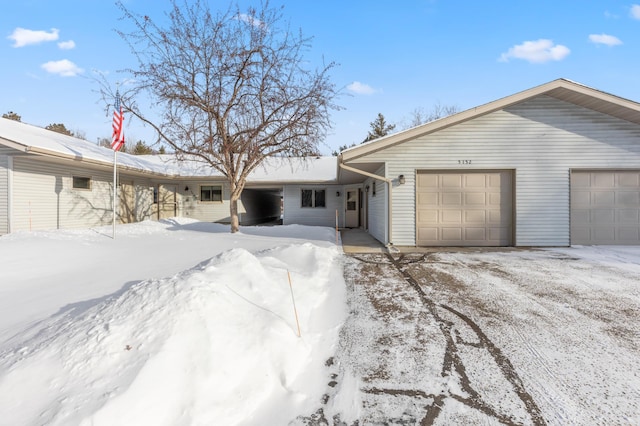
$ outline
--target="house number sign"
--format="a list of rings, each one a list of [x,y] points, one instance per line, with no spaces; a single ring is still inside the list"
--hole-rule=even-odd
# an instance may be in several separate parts
[[[468,165],[472,164],[472,160],[458,160],[458,164],[463,165]]]

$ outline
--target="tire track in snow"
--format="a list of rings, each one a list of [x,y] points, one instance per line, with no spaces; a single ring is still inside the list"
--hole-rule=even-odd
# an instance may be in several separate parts
[[[413,424],[430,425],[455,418],[456,414],[456,404],[461,404],[500,423],[510,425],[546,425],[539,408],[524,386],[510,361],[472,319],[452,307],[437,303],[429,298],[418,282],[409,271],[411,265],[427,262],[427,256],[422,256],[387,255],[355,255],[349,256],[363,264],[377,265],[379,272],[387,278],[394,275],[398,285],[407,284],[411,294],[417,295],[426,315],[430,315],[443,338],[444,347],[440,375],[446,384],[444,388],[429,391],[422,389],[402,389],[402,382],[390,381],[386,387],[383,382],[369,388],[360,388],[364,394],[374,395],[378,398],[386,396],[393,398],[409,398],[415,401],[414,406],[418,411]],[[482,370],[486,362],[495,363],[490,369],[503,378],[494,383],[483,383],[485,376]],[[486,391],[493,392],[493,401],[487,397]],[[428,279],[435,284],[439,284],[432,275]],[[496,397],[495,385],[499,387]],[[374,289],[377,298],[380,294]],[[396,305],[404,304],[396,301]],[[366,284],[366,278],[361,284]],[[379,401],[384,406],[384,400]],[[393,274],[394,269],[398,275]],[[370,350],[376,350],[373,346]]]
[[[510,361],[502,352],[488,337],[475,322],[462,313],[444,304],[437,304],[428,297],[417,281],[404,266],[411,263],[426,262],[426,254],[414,259],[407,259],[401,254],[396,258],[390,254],[385,255],[394,267],[400,272],[407,282],[418,294],[421,301],[437,321],[447,342],[447,349],[442,372],[443,376],[449,374],[455,370],[459,375],[462,387],[471,397],[467,398],[452,394],[451,397],[508,425],[512,420],[508,417],[497,413],[489,404],[485,403],[480,395],[472,386],[466,371],[464,364],[459,355],[458,343],[454,339],[452,335],[452,324],[445,320],[439,313],[437,308],[442,308],[458,317],[471,328],[479,339],[481,344],[490,354],[517,395],[525,406],[533,424],[538,425],[546,424],[536,403],[526,390],[521,380]],[[437,417],[437,413],[433,420],[425,418],[424,424],[430,424]],[[432,282],[436,281],[431,276]]]

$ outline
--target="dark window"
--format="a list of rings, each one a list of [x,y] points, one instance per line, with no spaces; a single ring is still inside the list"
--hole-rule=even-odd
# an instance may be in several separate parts
[[[315,202],[314,207],[325,207],[325,190],[315,190],[315,196],[314,200]]]
[[[301,206],[304,207],[313,207],[313,190],[303,189],[302,192],[302,201]]]
[[[326,195],[326,191],[323,189],[301,189],[301,207],[323,208],[327,206],[325,201]]]
[[[76,189],[81,189],[90,190],[91,188],[91,178],[85,177],[83,177],[73,176],[73,188]]]
[[[153,190],[153,203],[156,204],[158,203],[159,195],[158,191],[158,187],[157,186],[152,188]]]
[[[200,189],[201,194],[200,195],[200,201],[205,202],[222,202],[222,186],[201,186]]]

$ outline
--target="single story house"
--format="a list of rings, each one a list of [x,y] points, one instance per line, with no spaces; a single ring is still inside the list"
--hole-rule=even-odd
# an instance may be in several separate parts
[[[409,246],[568,246],[574,244],[640,244],[640,104],[562,78],[463,112],[345,150],[339,156],[302,159],[271,158],[251,174],[239,206],[241,224],[248,225],[281,218],[284,223],[363,228],[386,245]],[[84,227],[110,224],[112,219],[113,152],[88,142],[10,120],[0,119],[0,235],[20,230]],[[224,177],[207,166],[177,161],[173,156],[135,156],[118,153],[119,210],[117,219],[122,223],[179,216],[214,222],[229,222],[229,191]]]

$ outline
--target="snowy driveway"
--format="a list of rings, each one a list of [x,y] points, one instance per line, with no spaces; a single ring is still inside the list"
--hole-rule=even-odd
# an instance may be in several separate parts
[[[341,407],[341,419],[351,425],[357,416],[361,424],[598,424],[615,425],[640,424],[640,248],[594,248],[543,250],[517,250],[438,252],[415,254],[356,254],[348,257],[345,268],[351,314],[343,329],[335,366],[338,384],[328,389],[330,397],[323,414],[330,420],[337,412],[331,408]],[[345,413],[341,395],[355,395],[351,413]]]

